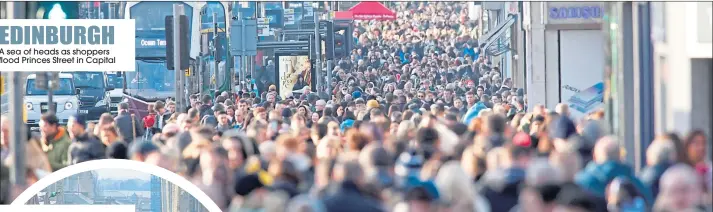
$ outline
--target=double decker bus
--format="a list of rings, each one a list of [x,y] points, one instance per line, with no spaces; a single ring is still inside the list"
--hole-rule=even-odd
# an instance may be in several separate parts
[[[206,2],[191,2],[185,1],[171,2],[140,1],[136,2],[128,2],[125,8],[124,19],[135,19],[136,43],[136,72],[124,72],[123,77],[125,85],[123,90],[124,94],[124,101],[129,103],[131,113],[142,117],[148,114],[147,108],[148,104],[160,100],[164,100],[170,97],[175,98],[176,89],[175,80],[175,74],[184,74],[183,70],[175,71],[166,69],[166,52],[165,17],[173,15],[173,4],[178,3],[183,4],[184,13],[189,19],[190,42],[189,49],[192,67],[196,65],[195,60],[199,55],[200,31],[196,28],[201,24],[199,18],[200,10]],[[186,81],[191,81],[190,77]]]
[[[210,77],[199,78],[210,80],[201,84],[204,86],[200,90],[206,90],[216,88],[220,91],[230,90],[231,85],[229,68],[226,68],[228,63],[228,55],[229,47],[227,35],[232,6],[230,2],[208,1],[210,2],[203,2],[200,15],[201,52],[201,58],[203,66],[200,70],[207,70],[202,72]],[[221,61],[218,68],[215,67],[215,60]],[[219,53],[219,57],[215,58],[214,47]],[[217,43],[215,39],[216,32],[218,38]]]

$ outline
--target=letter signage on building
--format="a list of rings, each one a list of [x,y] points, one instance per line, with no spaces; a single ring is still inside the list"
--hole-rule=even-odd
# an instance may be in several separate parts
[[[547,2],[547,25],[568,24],[588,24],[601,23],[605,11],[604,7],[605,3],[599,2]]]
[[[601,7],[597,6],[583,6],[579,7],[575,6],[576,7],[553,7],[549,8],[549,19],[586,19],[601,18],[603,12]]]

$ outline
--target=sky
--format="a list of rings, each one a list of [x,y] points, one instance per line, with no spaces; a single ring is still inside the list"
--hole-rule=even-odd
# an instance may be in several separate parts
[[[100,169],[96,170],[93,170],[99,175],[99,179],[109,179],[124,180],[135,179],[146,180],[150,180],[150,178],[151,174],[146,173],[133,170],[125,169]]]

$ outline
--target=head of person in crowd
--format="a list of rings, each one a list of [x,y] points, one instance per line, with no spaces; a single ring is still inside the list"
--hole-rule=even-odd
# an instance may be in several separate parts
[[[109,126],[105,126],[100,129],[99,130],[99,137],[102,143],[106,146],[110,146],[114,143],[118,141],[123,141],[123,140],[120,135],[118,130],[115,126],[111,125],[107,125]]]
[[[560,116],[569,117],[570,113],[569,110],[569,106],[567,104],[563,103],[558,103],[555,108],[555,112],[557,112]]]
[[[93,134],[97,136],[99,136],[100,128],[101,130],[104,126],[113,125],[114,125],[114,117],[109,113],[105,113],[101,115],[97,123],[94,128]]]
[[[606,191],[606,195],[607,207],[610,211],[648,211],[648,206],[651,203],[647,203],[641,192],[636,187],[630,180],[624,177],[617,177],[609,184]]]
[[[524,211],[533,211],[552,212],[556,205],[555,201],[561,185],[565,182],[565,174],[557,167],[552,165],[545,160],[536,160],[527,169],[525,183],[525,185],[520,193],[519,204],[519,208]]]
[[[140,161],[144,161],[150,156],[153,154],[160,154],[159,149],[153,142],[147,141],[139,141],[135,142],[132,142],[130,147],[129,150],[129,155],[131,160]]]
[[[86,120],[82,117],[78,115],[74,115],[73,117],[72,115],[68,121],[67,127],[70,135],[73,139],[77,139],[77,137],[84,136],[86,129],[87,125]]]
[[[43,138],[44,139],[49,141],[50,140],[55,140],[59,137],[65,136],[65,130],[64,128],[60,126],[59,120],[56,115],[49,113],[48,114],[44,114],[40,119],[39,125],[41,134]]]
[[[169,113],[175,113],[176,111],[176,103],[172,101],[171,102],[167,102],[166,105],[166,111]]]
[[[705,208],[702,208],[703,194],[703,189],[700,185],[701,180],[698,176],[695,169],[685,165],[679,164],[668,169],[663,175],[660,182],[660,192],[655,204],[654,209],[656,211],[705,211]]]
[[[128,149],[126,143],[125,143],[121,141],[117,142],[114,142],[107,146],[106,157],[109,159],[128,159]]]

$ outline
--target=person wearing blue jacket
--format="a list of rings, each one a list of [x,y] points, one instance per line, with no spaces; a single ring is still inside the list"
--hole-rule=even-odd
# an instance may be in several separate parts
[[[484,109],[489,108],[481,101],[473,105],[464,116],[463,119],[464,124],[469,125],[470,125],[471,120],[472,120],[477,117],[481,110],[482,111]]]
[[[587,165],[582,171],[575,176],[575,183],[591,193],[600,197],[604,197],[608,185],[617,177],[623,177],[630,181],[643,196],[648,204],[652,205],[654,201],[653,196],[649,188],[644,185],[641,180],[636,177],[632,168],[621,161],[621,150],[619,146],[619,142],[612,136],[600,139],[595,146],[593,155],[595,159]]]

